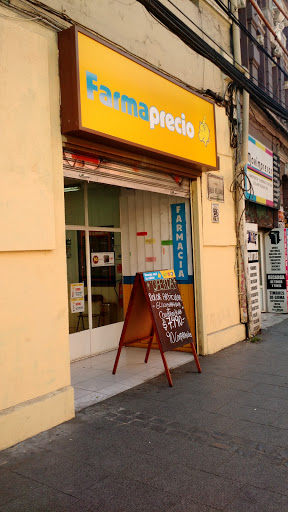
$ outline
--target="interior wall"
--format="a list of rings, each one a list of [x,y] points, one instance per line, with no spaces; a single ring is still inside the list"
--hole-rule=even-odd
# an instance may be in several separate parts
[[[186,313],[193,337],[195,337],[194,280],[193,271],[190,204],[188,199],[149,192],[122,188],[120,196],[122,239],[124,297],[124,311],[126,312],[136,272],[141,272],[174,268],[173,254],[171,204],[185,204],[187,246],[188,280],[183,283],[179,282],[179,287]]]

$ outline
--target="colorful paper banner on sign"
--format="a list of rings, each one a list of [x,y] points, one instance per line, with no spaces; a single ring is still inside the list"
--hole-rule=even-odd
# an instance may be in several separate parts
[[[174,269],[177,281],[184,281],[188,279],[187,245],[186,222],[185,203],[181,203],[179,204],[171,204],[172,220],[172,229],[173,247],[174,265]]]
[[[161,270],[163,271],[159,271],[147,272],[143,273],[144,281],[150,281],[155,280],[168,279],[176,276],[174,270]]]

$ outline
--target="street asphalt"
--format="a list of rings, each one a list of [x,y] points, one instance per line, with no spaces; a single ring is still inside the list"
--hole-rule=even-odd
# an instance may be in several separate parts
[[[288,319],[262,332],[257,342],[241,342],[214,355],[200,358],[203,373],[198,375],[194,361],[172,371],[174,387],[169,389],[165,374],[81,411],[70,421],[0,453],[0,512],[165,512],[206,512],[210,511],[245,512],[288,512]]]

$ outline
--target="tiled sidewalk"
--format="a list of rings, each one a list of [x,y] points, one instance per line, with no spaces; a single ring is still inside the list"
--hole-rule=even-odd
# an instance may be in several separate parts
[[[74,419],[0,453],[0,512],[255,512],[288,512],[288,319],[263,331],[256,341],[238,343],[214,355],[200,358],[202,373],[198,374],[194,361],[172,371],[173,387],[168,386],[165,374],[102,401],[77,413]],[[129,365],[122,360],[122,370],[128,380],[130,373],[125,369],[133,366],[130,357],[140,359],[134,363],[144,367],[144,373],[158,366],[156,351],[147,368],[143,361],[145,350],[129,349],[126,355]],[[93,361],[89,361],[92,380],[96,369],[110,373],[115,358],[112,353],[103,355],[101,367],[93,368]],[[81,369],[82,362],[77,364],[81,380]]]
[[[272,326],[282,322],[287,319],[288,319],[288,314],[270,313],[262,313],[261,318],[261,325],[262,329],[266,329]]]
[[[106,399],[138,385],[159,375],[164,371],[162,359],[158,350],[151,350],[147,366],[144,362],[145,354],[145,349],[130,347],[122,350],[116,375],[112,375],[112,371],[117,351],[116,350],[75,362],[71,364],[71,381],[74,388],[75,404],[75,410],[79,411],[84,408]],[[165,354],[169,368],[173,369],[194,360],[192,354],[181,352],[169,352]],[[281,322],[288,318],[288,314],[281,315],[270,313],[264,313],[261,320],[263,330],[271,326]]]
[[[117,351],[115,350],[83,360],[75,362],[71,364],[71,381],[74,388],[75,398],[75,406],[76,412],[95,403],[102,401],[121,392],[136,386],[163,373],[164,369],[160,353],[158,350],[151,350],[148,363],[144,363],[146,350],[141,348],[127,347],[122,350],[116,374],[112,376],[112,371]],[[169,368],[172,369],[194,360],[192,354],[183,352],[170,352],[165,354]]]

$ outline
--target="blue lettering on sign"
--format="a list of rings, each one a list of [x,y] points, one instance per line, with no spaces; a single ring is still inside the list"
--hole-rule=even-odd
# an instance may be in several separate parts
[[[125,94],[121,94],[117,91],[113,92],[108,86],[102,84],[98,86],[98,76],[90,71],[86,70],[86,81],[87,97],[89,100],[96,101],[100,100],[102,104],[108,107],[113,108],[119,112],[133,116],[141,120],[149,122],[151,130],[154,130],[157,125],[158,128],[165,128],[177,134],[194,139],[195,131],[193,124],[189,121],[187,121],[184,113],[179,114],[175,119],[171,113],[167,113],[162,109],[158,109],[154,106],[148,107],[148,105],[141,101],[138,103],[133,97],[129,97]]]
[[[186,226],[185,203],[171,205],[172,219],[172,232],[173,246],[174,268],[175,273],[177,281],[183,281],[188,279],[187,245]]]

